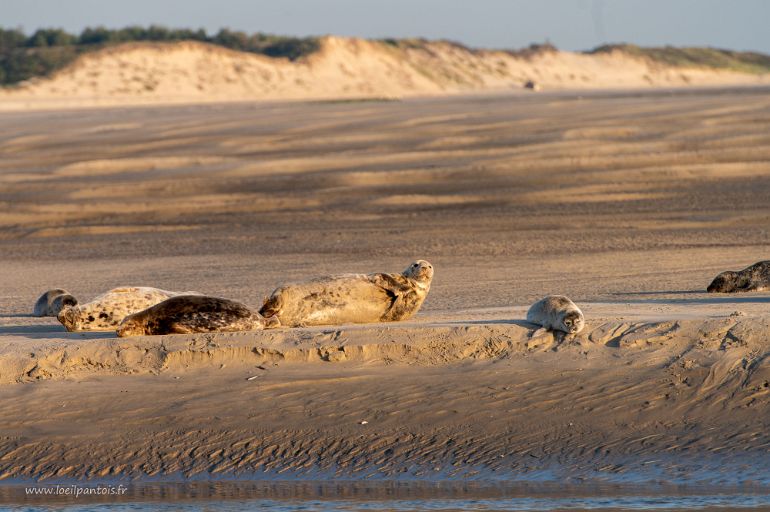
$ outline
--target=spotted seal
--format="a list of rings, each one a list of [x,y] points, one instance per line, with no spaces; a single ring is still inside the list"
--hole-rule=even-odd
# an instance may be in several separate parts
[[[410,318],[419,310],[429,291],[434,272],[431,264],[424,260],[416,260],[401,273],[347,274],[322,278],[303,283],[285,285],[276,289],[264,303],[259,313],[266,317],[277,317],[282,326],[290,327],[400,321]]]
[[[78,304],[77,299],[67,291],[62,289],[51,289],[42,294],[35,303],[33,310],[33,315],[38,317],[51,316],[56,317],[63,308],[69,306],[74,306]]]
[[[68,331],[113,331],[123,319],[130,314],[138,312],[174,296],[181,295],[200,295],[196,292],[175,292],[149,287],[119,287],[111,290],[94,298],[91,302],[63,308],[58,315],[58,319]]]
[[[728,293],[754,291],[765,291],[770,290],[770,260],[758,262],[740,271],[725,271],[716,276],[716,277],[707,288],[707,292],[712,293]]]
[[[584,328],[585,324],[584,316],[581,310],[576,306],[574,302],[565,296],[557,295],[550,295],[536,302],[529,308],[526,318],[528,322],[542,326],[542,330],[559,332],[568,335],[574,335],[580,332]]]
[[[181,334],[219,332],[250,331],[278,327],[279,323],[278,318],[265,318],[241,303],[226,299],[199,295],[183,295],[172,297],[142,311],[126,316],[117,328],[117,335],[121,337],[148,335]]]

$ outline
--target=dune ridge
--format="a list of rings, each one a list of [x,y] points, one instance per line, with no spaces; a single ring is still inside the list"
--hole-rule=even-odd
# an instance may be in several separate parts
[[[272,58],[193,41],[170,43],[128,43],[85,54],[49,78],[32,79],[15,88],[0,91],[0,109],[11,109],[237,101],[366,98],[398,98],[411,96],[520,90],[530,81],[544,89],[670,87],[696,85],[754,85],[770,83],[770,75],[704,67],[671,66],[619,48],[591,54],[567,52],[549,49],[524,53],[471,49],[444,41],[422,42],[418,45],[398,44],[362,39],[327,36],[320,39],[320,50],[298,59]]]

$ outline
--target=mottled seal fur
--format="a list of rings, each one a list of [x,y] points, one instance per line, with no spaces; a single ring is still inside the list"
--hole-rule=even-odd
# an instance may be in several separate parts
[[[58,319],[68,331],[113,331],[126,316],[143,310],[174,296],[183,295],[200,295],[196,292],[173,292],[150,287],[119,287],[111,290],[95,298],[91,302],[63,308],[58,315]]]
[[[538,301],[529,308],[526,318],[528,322],[539,325],[544,329],[550,331],[555,331],[570,335],[574,335],[580,332],[584,327],[585,323],[583,313],[569,298],[559,295],[550,295]]]
[[[740,271],[725,271],[716,276],[716,277],[707,288],[707,292],[712,293],[716,292],[723,293],[743,292],[752,291],[763,291],[770,290],[770,260],[758,262]]]
[[[433,275],[433,266],[425,260],[417,260],[399,274],[378,273],[368,274],[350,274],[327,277],[303,283],[285,285],[277,288],[265,302],[260,311],[264,317],[277,317],[282,326],[290,327],[400,321],[410,318],[419,310],[429,291]]]
[[[57,316],[62,309],[67,306],[75,306],[78,302],[76,298],[63,289],[51,289],[42,294],[35,303],[33,310],[33,315],[38,317],[51,316]]]
[[[243,304],[227,299],[197,295],[184,295],[170,298],[144,310],[127,316],[118,326],[117,335],[121,337],[144,335],[185,334],[195,333],[249,331],[280,326],[277,318],[266,319]]]

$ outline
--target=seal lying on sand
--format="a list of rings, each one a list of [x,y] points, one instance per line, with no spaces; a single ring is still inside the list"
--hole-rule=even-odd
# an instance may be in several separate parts
[[[725,293],[755,291],[763,291],[770,290],[770,260],[758,262],[740,271],[726,271],[719,274],[711,283],[707,288],[707,292],[711,293],[718,292]]]
[[[57,316],[62,309],[67,306],[75,306],[78,302],[76,298],[63,289],[51,289],[42,294],[35,303],[33,310],[33,315],[38,317],[51,316]]]
[[[281,324],[288,327],[398,321],[410,318],[419,310],[429,291],[433,273],[433,266],[425,260],[417,260],[399,274],[376,273],[372,274],[349,274],[323,278],[304,283],[287,285],[277,288],[265,302],[260,311],[264,317],[277,317]]]
[[[561,332],[570,335],[574,335],[580,332],[584,327],[585,323],[583,314],[579,308],[567,297],[559,295],[550,295],[540,300],[531,306],[527,313],[526,321],[542,326],[542,329],[535,332],[533,336],[538,335],[540,331],[545,330]]]
[[[248,331],[279,327],[278,318],[265,318],[242,304],[231,300],[198,295],[184,295],[170,298],[142,311],[127,316],[118,326],[117,335],[121,337],[144,335],[184,334],[195,333]]]
[[[169,298],[180,295],[200,295],[196,292],[173,292],[150,287],[122,287],[113,289],[97,297],[88,303],[63,308],[58,315],[58,319],[68,331],[113,331],[126,316],[143,310]]]

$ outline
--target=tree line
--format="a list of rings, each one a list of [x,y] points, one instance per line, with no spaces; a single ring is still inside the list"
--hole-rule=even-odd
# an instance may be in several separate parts
[[[205,30],[173,29],[154,25],[149,27],[132,26],[120,29],[110,29],[103,27],[87,28],[78,34],[73,34],[61,29],[53,28],[40,29],[29,35],[18,29],[0,29],[0,85],[12,85],[37,76],[46,76],[70,63],[82,53],[99,49],[109,45],[138,41],[167,42],[190,40],[213,44],[236,50],[256,53],[276,58],[281,57],[295,60],[319,49],[319,39],[312,37],[299,38],[258,33],[252,34],[224,29],[210,35]]]

